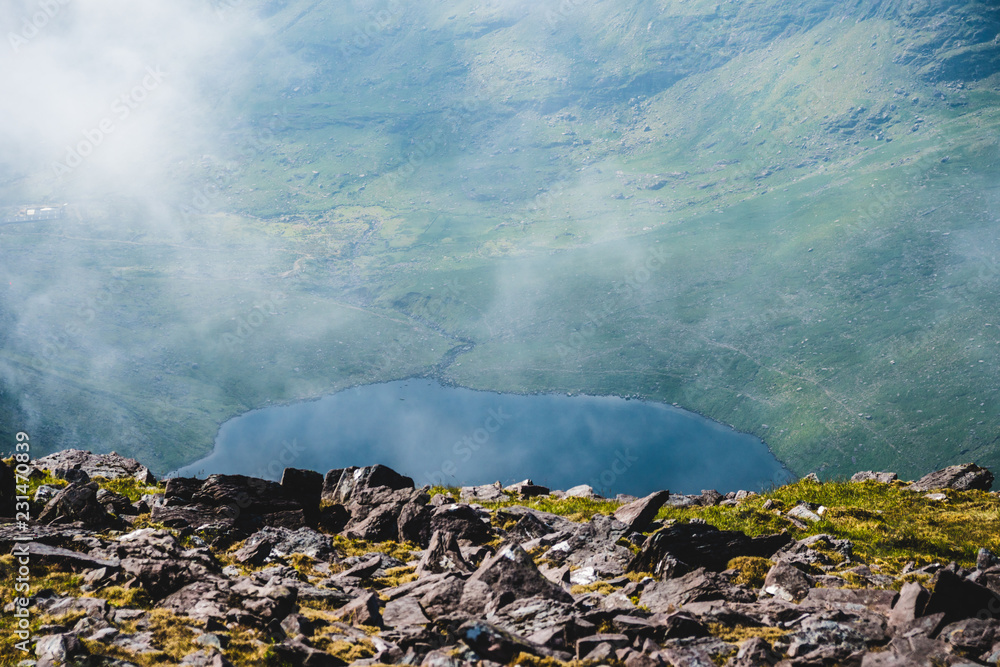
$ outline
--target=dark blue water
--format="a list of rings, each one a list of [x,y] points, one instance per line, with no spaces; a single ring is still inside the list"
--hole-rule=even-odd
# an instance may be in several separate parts
[[[554,489],[565,489],[585,482],[604,494],[627,493],[641,495],[661,489],[688,494],[711,488],[724,492],[741,489],[754,490],[788,481],[790,476],[761,440],[684,410],[662,404],[610,397],[499,394],[444,386],[430,380],[410,380],[352,388],[319,400],[257,410],[232,419],[221,427],[213,454],[177,472],[188,477],[224,473],[278,479],[286,466],[324,471],[329,469],[382,463],[410,476],[419,484],[461,485],[519,481],[526,478]]]

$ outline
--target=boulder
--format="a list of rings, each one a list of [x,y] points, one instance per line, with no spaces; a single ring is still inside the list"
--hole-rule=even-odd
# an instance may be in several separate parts
[[[806,597],[812,587],[812,582],[810,577],[794,566],[784,561],[780,561],[771,568],[766,576],[763,587],[763,592],[774,597],[788,601],[798,602]]]
[[[627,647],[631,643],[629,639],[626,635],[617,633],[598,633],[593,635],[581,638],[576,642],[577,658],[579,660],[586,659],[594,661],[598,661],[608,659],[609,655],[595,655],[595,649],[602,645],[607,645],[612,651],[611,656],[613,656],[613,650]]]
[[[367,592],[336,611],[335,615],[343,621],[356,625],[362,625],[380,627],[384,626],[380,608],[380,598],[376,592]]]
[[[372,504],[372,496],[385,490],[414,490],[413,479],[402,475],[383,465],[376,465],[362,468],[354,467],[330,470],[324,478],[321,499],[324,504],[335,504],[348,505],[352,503]]]
[[[170,532],[146,528],[138,530],[121,537],[118,541],[105,550],[106,557],[119,559],[122,570],[136,578],[136,583],[144,588],[155,602],[194,582],[221,578],[221,566],[207,549],[183,549]]]
[[[225,623],[229,608],[230,588],[228,582],[222,579],[212,579],[192,582],[169,595],[158,603],[158,607],[189,617],[206,624],[208,628],[212,629],[220,627]]]
[[[897,473],[887,472],[863,471],[854,474],[850,479],[851,482],[857,483],[869,481],[886,484],[896,481],[898,477]]]
[[[101,488],[96,493],[96,499],[98,503],[104,507],[106,512],[111,514],[124,516],[133,515],[138,513],[128,498],[120,494]]]
[[[804,664],[829,664],[856,663],[867,648],[865,638],[852,623],[825,619],[820,616],[810,616],[797,625],[792,632],[774,641],[775,649]]]
[[[69,662],[74,657],[87,655],[88,651],[76,635],[69,633],[64,634],[54,634],[38,637],[35,647],[35,654],[39,659],[39,664],[61,665]]]
[[[734,558],[744,556],[770,558],[779,550],[792,542],[791,536],[785,533],[752,538],[739,531],[721,531],[707,524],[688,523],[675,525],[656,532],[646,540],[641,550],[628,565],[628,572],[649,572],[662,576],[675,572],[687,571],[696,566],[716,571],[725,570],[729,561]]]
[[[94,454],[88,451],[73,449],[68,449],[34,460],[34,466],[54,473],[59,470],[79,470],[85,473],[90,477],[103,477],[109,479],[133,478],[144,484],[156,484],[156,477],[144,466],[136,460],[123,457],[114,452],[107,454]]]
[[[462,624],[458,629],[457,634],[460,640],[472,650],[480,659],[502,664],[510,664],[513,659],[522,652],[538,656],[542,656],[552,653],[546,649],[484,620],[473,620]]]
[[[934,489],[952,489],[958,491],[978,490],[990,491],[994,478],[993,474],[988,470],[971,463],[948,467],[928,474],[906,487],[907,489],[926,492]]]
[[[266,525],[298,528],[306,525],[302,504],[286,492],[278,483],[239,475],[211,475],[205,481],[188,478],[171,478],[167,483],[163,503],[152,508],[152,520],[174,528],[192,527],[197,528],[207,525],[217,525],[252,532]]]
[[[907,582],[902,587],[898,599],[892,608],[888,618],[888,625],[892,629],[906,628],[918,618],[923,616],[931,593],[917,582]]]
[[[991,649],[995,642],[1000,641],[1000,622],[995,616],[987,618],[970,618],[947,625],[939,631],[937,638],[948,643],[969,655],[980,655]]]
[[[467,504],[454,504],[439,507],[434,509],[431,515],[428,527],[432,534],[436,532],[445,532],[452,533],[457,540],[467,540],[475,544],[480,544],[490,541],[494,534],[493,529],[488,522],[484,520],[476,510]]]
[[[725,667],[770,667],[777,664],[780,660],[780,656],[774,652],[770,644],[761,637],[754,637],[741,644],[738,653],[726,663]]]
[[[304,527],[293,530],[288,528],[266,526],[249,537],[246,541],[243,548],[238,552],[237,558],[244,562],[238,555],[245,550],[256,551],[264,550],[262,546],[258,549],[258,545],[267,545],[266,549],[267,553],[264,557],[285,557],[295,554],[302,554],[321,561],[329,561],[337,555],[337,551],[334,547],[331,538],[308,527]],[[257,565],[264,561],[260,560]]]
[[[96,483],[71,484],[60,491],[48,502],[39,515],[38,520],[43,524],[66,523],[78,521],[88,528],[100,530],[121,525],[117,519],[109,514],[106,510],[97,500],[98,487]]]
[[[813,523],[819,522],[822,518],[819,514],[803,504],[799,504],[787,511],[787,516],[796,519]]]
[[[985,548],[980,548],[977,553],[976,569],[983,571],[990,571],[1000,567],[1000,557],[999,557],[991,551]]]
[[[315,471],[291,468],[285,468],[280,483],[281,487],[289,497],[297,501],[302,508],[307,525],[316,527],[319,518],[324,479],[323,475]]]
[[[75,572],[100,568],[106,568],[110,573],[119,570],[120,562],[116,559],[104,559],[80,552],[36,542],[29,542],[24,545],[30,553],[32,563],[43,564],[56,564]]]
[[[424,612],[418,601],[411,597],[404,597],[387,602],[382,617],[385,625],[393,628],[428,625],[431,621]]]
[[[724,577],[702,567],[679,577],[653,582],[644,587],[639,603],[654,613],[669,613],[689,603],[714,600],[727,600],[735,602],[751,602],[755,597],[749,592],[731,585]]]
[[[492,603],[500,607],[519,598],[533,596],[571,603],[574,598],[560,586],[552,582],[540,573],[530,556],[518,545],[508,543],[499,549],[493,557],[486,559],[476,572],[470,577],[463,592],[462,606],[471,613],[481,613],[488,604]]]
[[[295,608],[298,593],[297,588],[271,583],[259,586],[246,577],[230,587],[231,597],[236,599],[242,608],[257,619],[263,627],[268,628],[273,631],[278,629],[281,623]]]
[[[990,613],[1000,609],[1000,595],[983,586],[968,580],[945,568],[935,575],[933,590],[928,600],[924,613],[928,615],[939,613],[944,613],[946,625],[964,619],[976,617],[982,613]]]
[[[300,641],[293,639],[286,640],[271,647],[271,651],[279,663],[304,667],[342,667],[348,663],[332,655],[314,648]]]
[[[618,508],[614,513],[614,517],[626,525],[630,532],[640,532],[646,530],[661,508],[668,501],[670,494],[668,490],[655,492],[643,498]]]
[[[419,577],[428,574],[452,571],[465,574],[471,573],[475,569],[464,559],[454,533],[450,532],[444,532],[437,530],[433,535],[428,546],[416,567],[416,572]]]
[[[492,484],[479,486],[461,487],[460,492],[460,497],[463,502],[487,502],[505,499],[506,497],[499,481]]]
[[[507,493],[512,494],[521,498],[530,498],[550,494],[550,489],[543,486],[536,485],[529,479],[508,486],[502,489]]]
[[[583,484],[572,487],[565,492],[565,497],[570,498],[577,497],[581,498],[594,499],[600,498],[600,496],[595,493],[593,488],[589,485]]]
[[[398,521],[403,505],[401,504],[386,504],[371,507],[358,505],[351,508],[352,514],[351,520],[343,531],[344,535],[350,539],[363,540],[371,542],[380,542],[399,539]]]

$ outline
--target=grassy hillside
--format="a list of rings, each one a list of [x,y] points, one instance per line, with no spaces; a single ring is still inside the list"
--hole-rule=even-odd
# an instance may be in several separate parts
[[[838,475],[862,468],[888,468],[910,477],[960,459],[998,466],[998,376],[997,151],[1000,11],[984,3],[818,2],[492,3],[458,2],[430,6],[388,1],[334,9],[322,2],[256,2],[271,31],[248,68],[281,83],[243,90],[219,110],[233,113],[219,153],[178,160],[170,232],[143,223],[155,215],[148,204],[81,202],[68,184],[37,176],[4,181],[0,196],[14,202],[40,197],[74,201],[75,220],[0,231],[5,262],[16,256],[21,266],[12,301],[49,294],[28,321],[41,337],[7,339],[1,357],[6,392],[54,447],[76,445],[140,454],[163,472],[208,450],[217,424],[246,408],[316,396],[351,385],[429,373],[466,386],[505,391],[562,391],[643,396],[687,407],[762,437],[793,471]],[[94,259],[70,280],[46,271],[53,261],[81,253]]]

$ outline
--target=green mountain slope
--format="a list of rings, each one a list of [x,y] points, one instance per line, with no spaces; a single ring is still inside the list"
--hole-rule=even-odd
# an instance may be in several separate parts
[[[442,6],[387,2],[350,5],[291,0],[256,3],[269,31],[246,69],[266,83],[219,94],[226,132],[215,153],[180,162],[173,233],[146,232],[136,247],[122,222],[149,216],[148,208],[94,207],[47,238],[45,253],[91,249],[104,279],[66,289],[67,309],[121,279],[127,287],[46,365],[36,345],[5,343],[7,395],[39,397],[26,409],[58,445],[82,444],[140,454],[164,470],[208,450],[216,425],[229,415],[268,403],[316,396],[348,385],[429,373],[469,387],[509,391],[564,391],[642,396],[683,406],[762,437],[792,470],[837,475],[865,468],[888,468],[910,477],[960,459],[1000,465],[998,268],[997,155],[1000,9],[980,2],[818,2],[455,2]],[[33,266],[20,289],[25,295],[49,285],[34,236],[5,234],[3,246]],[[72,196],[42,176],[5,183],[3,198]]]

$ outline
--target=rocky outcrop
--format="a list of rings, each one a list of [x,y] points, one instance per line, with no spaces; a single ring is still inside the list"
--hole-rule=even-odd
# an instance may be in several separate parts
[[[930,473],[906,488],[917,491],[928,491],[936,489],[952,489],[958,491],[978,490],[985,491],[991,491],[994,476],[990,471],[971,463],[952,466]]]
[[[134,459],[123,457],[114,452],[107,454],[94,454],[88,451],[73,449],[68,449],[34,460],[34,467],[49,471],[58,477],[67,478],[68,471],[74,470],[84,472],[89,478],[102,477],[108,479],[133,478],[143,483],[150,484],[155,483],[156,479],[149,469]]]
[[[910,565],[893,575],[860,560],[851,541],[837,536],[830,514],[805,501],[752,501],[752,495],[703,492],[682,512],[735,512],[732,516],[781,517],[790,531],[756,535],[716,528],[701,520],[656,519],[672,499],[666,491],[621,504],[613,514],[569,518],[537,509],[535,484],[509,489],[492,509],[415,489],[411,480],[381,465],[332,471],[323,480],[308,471],[286,471],[281,484],[237,476],[168,480],[162,502],[152,509],[168,526],[122,532],[109,523],[123,499],[92,482],[69,484],[47,502],[39,516],[52,520],[21,533],[14,524],[0,524],[0,544],[28,551],[34,566],[75,574],[79,591],[35,590],[30,601],[35,613],[55,620],[33,639],[31,665],[84,664],[94,667],[124,667],[129,664],[229,665],[255,662],[236,650],[265,646],[274,660],[303,665],[499,665],[532,659],[648,667],[687,665],[759,666],[997,664],[1000,642],[1000,559],[985,547],[961,565]],[[963,467],[929,476],[936,488],[983,488],[982,469]],[[907,491],[886,473],[859,475],[857,483],[895,484],[889,491],[921,500],[925,490]],[[818,516],[798,529],[781,507],[807,509]],[[336,512],[345,519],[335,531],[324,522]],[[876,522],[878,517],[860,513],[849,518]],[[964,495],[982,504],[982,494]],[[18,536],[32,538],[20,547]]]

